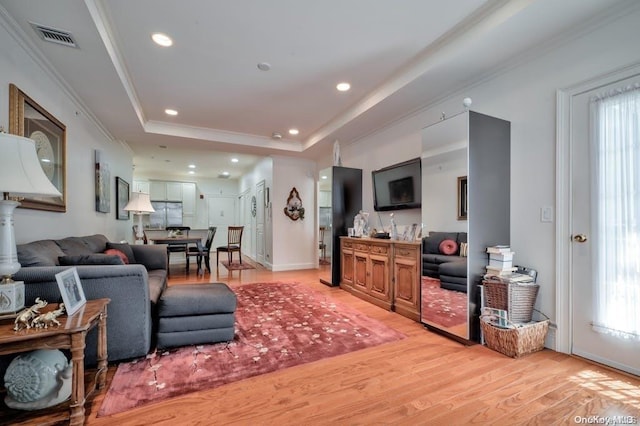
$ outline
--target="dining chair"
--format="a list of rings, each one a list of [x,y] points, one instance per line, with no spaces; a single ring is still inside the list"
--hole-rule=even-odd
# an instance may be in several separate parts
[[[228,240],[227,245],[217,247],[216,252],[216,262],[219,263],[219,252],[227,252],[228,256],[228,261],[230,265],[232,262],[233,256],[233,252],[239,252],[239,262],[242,263],[241,247],[242,241],[242,237],[244,226],[228,226]]]
[[[327,246],[325,242],[324,243],[325,237],[326,226],[320,226],[319,229],[319,241],[320,239],[319,246],[319,250],[321,250],[322,255],[322,259],[326,259],[326,248]]]
[[[201,269],[202,260],[204,257],[205,266],[208,272],[211,273],[210,264],[210,252],[212,244],[214,238],[216,233],[217,227],[210,227],[209,226],[205,244],[200,251],[200,247],[189,247],[187,253],[187,257],[196,256],[197,260],[198,270],[199,272]]]
[[[167,261],[169,262],[171,253],[185,253],[185,259],[187,259],[187,255],[186,255],[188,243],[183,245],[171,245],[167,247]],[[178,231],[184,234],[188,237],[189,236],[189,232],[191,228],[188,226],[168,226],[164,229],[167,231]]]

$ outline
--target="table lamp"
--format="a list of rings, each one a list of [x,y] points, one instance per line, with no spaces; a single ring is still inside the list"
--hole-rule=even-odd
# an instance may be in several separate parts
[[[21,203],[9,198],[9,193],[13,197],[33,196],[38,197],[53,197],[62,195],[49,180],[45,174],[38,159],[34,141],[27,138],[0,132],[0,191],[4,194],[0,203],[0,275],[2,279],[0,283],[0,315],[14,314],[24,307],[24,282],[14,282],[11,276],[19,271],[21,267],[17,257],[17,250],[15,238],[13,212]]]
[[[149,194],[140,192],[132,192],[130,200],[124,208],[125,211],[130,211],[138,215],[138,223],[136,235],[136,244],[141,244],[144,239],[144,233],[142,221],[142,215],[156,212],[151,204]]]

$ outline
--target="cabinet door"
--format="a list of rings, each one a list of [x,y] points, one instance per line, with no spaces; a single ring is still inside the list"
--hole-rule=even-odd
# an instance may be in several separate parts
[[[194,216],[196,212],[196,183],[182,183],[182,191],[183,213],[184,216]]]
[[[134,181],[133,184],[133,191],[136,192],[140,192],[149,194],[150,189],[150,185],[148,181]]]
[[[394,275],[395,279],[394,286],[394,300],[396,308],[404,308],[416,314],[419,312],[419,285],[420,281],[419,258],[419,251],[416,246],[415,248],[397,248],[394,260]]]
[[[368,293],[369,282],[368,275],[369,271],[368,264],[368,253],[364,252],[354,251],[354,273],[353,286],[363,292]]]
[[[343,248],[341,255],[341,263],[342,271],[341,284],[349,287],[353,286],[354,276],[354,259],[353,250]]]
[[[152,181],[150,184],[150,199],[156,201],[163,201],[167,199],[166,188],[166,182]]]
[[[389,278],[389,260],[388,256],[372,254],[369,257],[369,262],[370,272],[369,279],[370,283],[369,290],[370,295],[377,298],[386,301],[391,301]]]
[[[178,182],[166,182],[166,200],[171,201],[182,201],[183,197],[182,188],[182,183]]]

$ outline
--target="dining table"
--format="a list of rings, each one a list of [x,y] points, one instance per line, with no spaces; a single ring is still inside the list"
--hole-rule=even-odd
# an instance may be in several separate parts
[[[195,244],[199,252],[197,258],[198,274],[203,273],[202,266],[202,259],[204,254],[202,242],[202,238],[198,236],[191,237],[183,235],[170,236],[167,235],[163,236],[154,236],[148,237],[148,240],[153,242],[153,244],[163,244],[167,245],[167,256],[169,260],[170,247],[183,246],[185,249],[187,253],[189,244]],[[186,253],[186,272],[189,273],[189,255]],[[168,266],[168,273],[170,269]]]

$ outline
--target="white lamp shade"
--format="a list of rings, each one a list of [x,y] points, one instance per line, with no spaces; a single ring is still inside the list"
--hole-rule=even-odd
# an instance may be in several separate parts
[[[140,192],[132,192],[130,200],[124,208],[125,211],[131,211],[137,214],[141,214],[155,212],[154,208],[151,204],[149,194]]]
[[[61,194],[49,180],[45,174],[39,162],[37,155],[34,141],[30,139],[5,133],[0,133],[0,191],[7,192],[17,195],[26,195],[42,197],[50,197],[61,196]]]

